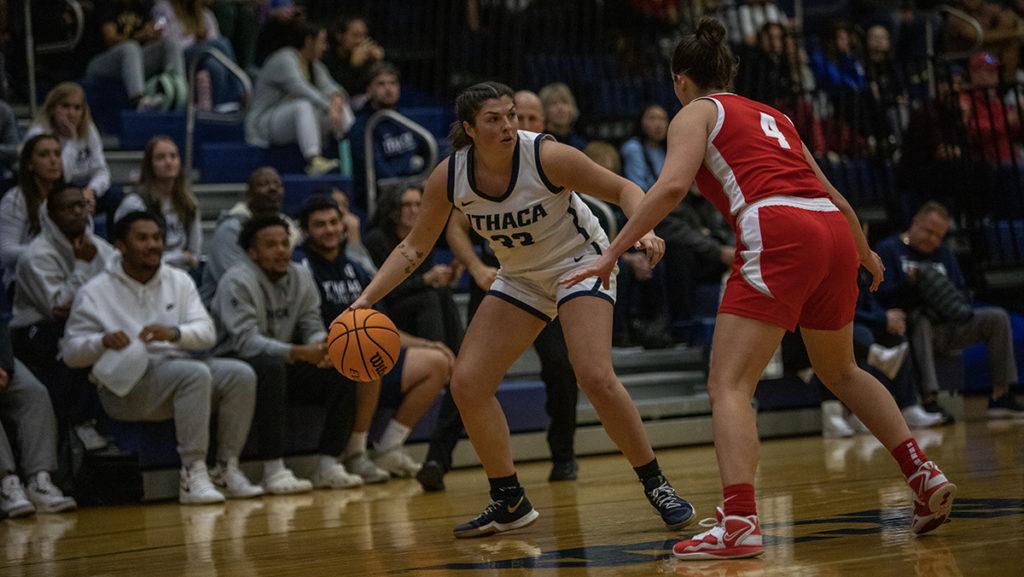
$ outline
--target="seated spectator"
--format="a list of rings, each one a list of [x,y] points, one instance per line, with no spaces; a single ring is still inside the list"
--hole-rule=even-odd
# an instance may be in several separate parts
[[[205,0],[156,0],[151,14],[154,20],[164,22],[163,36],[183,54],[186,70],[190,70],[194,61],[206,48],[217,49],[234,62],[235,57],[231,44],[221,36],[216,19],[213,14],[205,5]],[[201,73],[196,75],[196,86],[191,88],[196,91],[198,109],[211,110],[216,106],[222,109],[236,108],[240,94],[237,83],[223,64],[211,58],[203,60],[199,69]]]
[[[63,182],[63,173],[60,141],[52,135],[42,134],[29,138],[24,144],[19,155],[18,185],[7,191],[0,202],[0,261],[3,267],[3,290],[10,288],[18,260],[29,244],[41,231],[40,211],[50,189],[55,185]]]
[[[539,96],[543,104],[546,121],[546,132],[552,134],[558,141],[582,150],[586,147],[587,139],[581,134],[574,131],[575,125],[579,117],[579,112],[574,95],[566,84],[557,81],[544,87],[539,91]]]
[[[426,257],[416,270],[383,300],[389,315],[398,328],[418,337],[443,342],[450,350],[457,351],[462,339],[464,328],[452,296],[450,286],[462,276],[458,266],[437,263],[431,254]],[[383,190],[370,231],[366,234],[365,245],[379,268],[388,256],[409,233],[418,216],[423,192],[420,187],[411,186]]]
[[[320,60],[326,48],[326,32],[322,27],[299,22],[294,31],[294,43],[275,52],[267,59],[257,80],[254,92],[254,103],[246,118],[246,138],[249,143],[261,147],[297,143],[307,163],[306,171],[309,176],[321,175],[337,168],[339,161],[323,158],[323,144],[325,137],[331,136],[330,143],[342,137],[353,122],[347,103],[347,96],[341,87],[335,83]]]
[[[13,110],[7,102],[0,100],[0,184],[13,180],[18,156],[18,146],[20,139],[18,134],[17,119]]]
[[[658,178],[665,161],[669,119],[667,111],[658,104],[648,104],[643,110],[638,122],[635,135],[626,141],[621,148],[621,156],[623,164],[623,176],[636,184],[644,191],[648,190]]]
[[[351,261],[356,263],[372,276],[377,273],[377,267],[362,241],[361,220],[351,209],[348,194],[336,186],[326,186],[315,191],[315,196],[326,196],[335,202],[341,212],[342,224],[344,228],[344,248],[346,257]]]
[[[0,428],[0,511],[8,518],[24,517],[36,513],[58,513],[78,508],[75,499],[66,496],[52,483],[50,474],[57,470],[57,425],[46,389],[25,366],[13,356],[6,326],[0,321],[0,413],[4,421]],[[17,441],[17,453],[20,458],[20,471],[26,482],[28,492],[17,474],[19,470],[11,440],[4,427],[9,425],[15,432],[13,439]]]
[[[119,252],[111,261],[106,271],[85,284],[76,295],[61,347],[61,354],[70,368],[92,367],[92,378],[99,386],[98,393],[105,413],[121,421],[163,421],[173,418],[181,463],[179,501],[183,504],[203,504],[221,502],[226,498],[246,498],[261,495],[263,490],[251,484],[238,467],[238,459],[250,428],[256,396],[255,376],[250,368],[237,360],[211,358],[195,359],[193,353],[211,348],[216,341],[213,323],[187,273],[162,264],[164,230],[159,215],[137,211],[124,216],[114,227],[115,244]],[[217,414],[217,464],[211,474],[206,466],[212,412]]]
[[[366,207],[367,201],[369,161],[366,157],[366,125],[380,111],[395,110],[401,96],[400,78],[398,69],[388,62],[377,62],[368,73],[367,104],[356,113],[356,120],[349,134],[353,165],[353,194],[356,205]],[[403,125],[386,118],[377,125],[372,135],[373,147],[373,166],[375,183],[380,186],[384,180],[415,176],[423,173],[429,156],[428,144],[419,135]]]
[[[358,385],[356,415],[352,433],[343,456],[346,469],[369,483],[387,480],[388,473],[397,477],[411,477],[420,471],[420,465],[402,448],[411,430],[429,409],[449,379],[455,355],[444,344],[400,333],[403,347],[393,369],[381,379]],[[321,315],[327,326],[355,300],[369,282],[371,274],[347,256],[346,238],[350,221],[345,221],[344,212],[330,197],[316,196],[309,199],[300,214],[300,222],[305,234],[304,250],[306,257],[303,263],[313,274],[321,298]],[[374,447],[372,459],[367,454],[368,435],[378,403],[397,410]]]
[[[909,98],[903,74],[896,61],[891,42],[889,29],[876,23],[867,30],[866,40],[867,56],[865,64],[867,85],[867,104],[870,109],[866,115],[870,124],[871,135],[874,139],[876,155],[882,158],[890,158],[899,145],[899,138],[906,124],[909,108]]]
[[[538,95],[532,91],[524,90],[515,92],[514,101],[519,122],[519,126],[521,130],[540,133],[544,132],[546,122],[543,105]]]
[[[313,487],[344,488],[362,485],[363,479],[348,472],[339,460],[349,441],[355,413],[356,386],[330,366],[317,286],[308,270],[291,260],[292,252],[288,223],[276,216],[257,216],[245,223],[237,240],[247,255],[221,278],[211,307],[218,327],[219,342],[215,349],[216,354],[233,356],[247,362],[256,372],[258,391],[255,418],[256,436],[263,465],[263,487],[272,494],[290,494],[310,491]],[[312,403],[326,408],[326,417],[318,444],[319,462],[313,482],[298,478],[283,463],[288,400]]]
[[[836,22],[831,27],[825,41],[825,46],[811,53],[811,64],[818,86],[837,97],[862,93],[866,87],[865,71],[858,41],[850,26],[844,22]]]
[[[738,92],[749,98],[770,104],[789,99],[802,90],[797,68],[799,64],[791,60],[787,47],[788,33],[784,26],[779,23],[768,22],[761,28],[758,44],[747,50],[745,55],[740,61],[736,82]]]
[[[45,206],[46,216],[41,218],[42,230],[27,247],[16,268],[14,300],[11,336],[15,355],[48,386],[62,433],[69,426],[74,426],[88,449],[102,448],[107,443],[93,428],[95,397],[94,390],[83,378],[68,369],[60,359],[59,346],[74,298],[82,286],[105,270],[115,250],[110,245],[90,232],[86,202],[80,188],[67,185],[51,189]]]
[[[385,50],[369,35],[367,21],[360,15],[344,15],[338,17],[330,31],[331,46],[324,58],[324,62],[335,81],[343,86],[348,93],[354,96],[364,94],[369,80],[368,76],[372,65],[385,59]]]
[[[1020,114],[1015,102],[1005,103],[999,92],[999,60],[992,54],[984,52],[974,54],[969,60],[968,65],[972,87],[960,94],[960,106],[962,113],[962,122],[966,126],[972,147],[979,152],[984,161],[991,166],[1011,166],[1015,158],[1015,148],[1020,146],[1022,138]],[[1008,189],[1013,190],[1012,184]]]
[[[264,0],[213,0],[210,7],[217,21],[220,32],[231,44],[236,57],[237,64],[244,70],[249,70],[255,63],[257,37],[259,20],[259,16]]]
[[[1018,378],[1009,319],[1004,309],[995,307],[971,308],[963,277],[953,253],[942,244],[951,222],[947,209],[937,202],[927,202],[919,209],[907,231],[880,241],[876,249],[885,266],[885,278],[877,292],[879,302],[889,310],[898,309],[905,312],[911,340],[911,350],[921,376],[925,409],[934,409],[939,385],[935,367],[935,355],[951,353],[980,342],[986,343],[992,377],[993,389],[988,405],[988,416],[993,419],[1024,415],[1024,408],[1014,398],[1011,385],[1018,382]]]
[[[46,133],[57,137],[60,141],[64,181],[81,186],[87,200],[95,207],[98,198],[102,197],[110,187],[111,179],[98,130],[92,120],[84,92],[80,85],[65,81],[49,92],[37,117],[25,135],[26,141],[37,135]]]
[[[246,200],[238,203],[220,216],[213,237],[203,272],[200,293],[205,304],[209,305],[221,277],[228,269],[246,258],[245,253],[238,243],[239,234],[244,223],[254,216],[276,215],[289,224],[290,236],[293,248],[301,242],[301,230],[292,220],[281,212],[283,204],[284,190],[280,174],[273,167],[260,167],[253,171],[248,180]]]
[[[191,190],[182,170],[178,148],[174,141],[165,136],[156,136],[146,144],[139,181],[130,194],[126,195],[115,213],[115,221],[130,212],[147,211],[163,216],[166,229],[165,248],[163,258],[166,264],[188,271],[194,270],[199,264],[198,258],[201,253],[202,241],[201,218],[197,199]]]
[[[168,73],[184,77],[185,72],[182,52],[177,46],[163,35],[164,22],[151,18],[152,2],[145,0],[113,0],[108,2],[98,3],[94,17],[97,29],[93,33],[96,51],[90,60],[86,69],[86,77],[121,81],[133,106],[140,110],[160,107],[164,103],[153,97],[147,97],[144,92],[146,80],[161,73]]]

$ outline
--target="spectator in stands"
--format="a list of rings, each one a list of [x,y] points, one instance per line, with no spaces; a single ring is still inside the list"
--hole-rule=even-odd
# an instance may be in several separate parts
[[[50,474],[58,469],[57,448],[57,425],[46,389],[27,368],[13,356],[6,325],[0,320],[0,411],[5,425],[17,432],[13,437],[17,442],[17,452],[20,459],[20,470],[27,482],[27,492],[18,475],[19,470],[11,440],[4,427],[0,425],[0,511],[8,518],[22,517],[36,513],[58,513],[78,508],[75,499],[66,496],[52,483]]]
[[[772,0],[749,0],[738,7],[738,13],[739,25],[744,44],[749,47],[757,46],[759,33],[766,24],[770,23],[783,25],[787,25],[787,17]]]
[[[626,141],[621,148],[621,156],[623,164],[623,176],[636,184],[645,191],[649,189],[657,179],[665,162],[667,135],[669,118],[666,110],[658,104],[648,104],[643,110],[638,123],[636,135]]]
[[[20,141],[17,124],[17,119],[13,110],[7,102],[0,100],[0,190],[6,190],[5,183],[13,180],[18,156],[18,145]]]
[[[363,479],[348,472],[339,460],[349,440],[355,415],[356,387],[330,366],[318,290],[309,270],[291,261],[292,249],[288,224],[276,215],[252,217],[242,228],[238,241],[246,255],[221,278],[212,306],[220,337],[214,353],[237,357],[251,365],[257,376],[257,397],[255,423],[260,458],[263,462],[263,487],[272,494],[290,494],[310,491],[313,487],[344,488],[362,485]],[[304,402],[326,407],[327,415],[318,442],[319,463],[313,481],[298,478],[283,464],[288,400]]]
[[[515,93],[514,101],[521,131],[522,130],[541,133],[545,130],[546,119],[542,102],[537,94],[528,90],[520,90]]]
[[[616,174],[622,175],[622,162],[621,157],[615,147],[608,142],[600,141],[590,141],[584,149],[584,152],[589,158],[602,167]]]
[[[581,134],[573,130],[579,117],[579,112],[574,95],[567,85],[558,81],[544,87],[539,91],[539,96],[543,104],[546,121],[546,131],[554,136],[558,141],[582,150],[586,147],[587,139]]]
[[[20,257],[32,239],[41,232],[40,208],[45,201],[49,190],[55,185],[63,182],[63,172],[60,141],[54,136],[49,134],[41,134],[27,139],[23,145],[19,157],[18,185],[6,192],[0,202],[0,261],[3,267],[3,289],[7,290],[13,281],[15,268]]]
[[[222,37],[215,16],[206,6],[206,0],[157,0],[153,7],[152,15],[155,20],[165,22],[163,36],[183,53],[186,69],[191,69],[192,63],[206,49],[217,49],[234,62],[235,56],[231,44]],[[237,109],[237,101],[240,95],[236,80],[231,77],[227,68],[221,63],[208,57],[200,65],[201,74],[197,73],[195,90],[197,97],[197,106],[204,111],[217,107],[222,110]]]
[[[421,466],[404,451],[403,445],[412,429],[432,405],[450,377],[454,354],[443,343],[419,338],[403,332],[401,338],[403,347],[393,369],[381,379],[358,385],[356,415],[352,434],[343,455],[346,469],[369,483],[387,480],[387,472],[397,477],[409,477],[419,472]],[[303,263],[312,273],[320,295],[321,315],[327,326],[356,299],[370,280],[371,274],[346,255],[347,222],[341,209],[330,197],[314,196],[307,201],[300,214],[300,222],[305,234],[304,250],[306,257]],[[379,403],[397,411],[375,444],[372,459],[367,455],[369,430]]]
[[[266,0],[212,0],[210,8],[215,16],[221,34],[230,41],[238,64],[244,70],[249,70],[255,63],[257,38],[259,19],[259,12]]]
[[[206,504],[261,495],[263,490],[251,484],[238,467],[238,459],[245,442],[252,419],[256,392],[255,376],[248,366],[236,360],[212,358],[198,360],[191,355],[209,348],[217,341],[213,323],[200,300],[193,282],[185,272],[162,264],[164,229],[159,215],[138,211],[124,216],[114,227],[115,245],[120,253],[112,259],[106,271],[86,283],[76,294],[60,351],[67,364],[75,368],[92,367],[92,378],[99,386],[99,398],[107,415],[122,421],[161,421],[173,418],[181,463],[179,501],[183,504]],[[212,474],[206,469],[210,421],[212,412],[217,413],[217,464]]]
[[[110,187],[111,179],[98,129],[93,122],[83,89],[80,85],[70,82],[62,82],[49,92],[37,117],[25,135],[26,141],[37,135],[45,133],[55,135],[60,141],[64,181],[81,186],[86,197],[94,209],[98,198],[102,197]]]
[[[189,271],[196,269],[202,244],[201,216],[196,198],[191,191],[182,169],[177,144],[167,136],[155,136],[146,144],[139,181],[131,193],[125,196],[115,214],[115,221],[128,213],[142,210],[162,215],[166,229],[164,263]]]
[[[343,86],[348,93],[354,96],[365,94],[369,81],[369,72],[374,64],[384,60],[386,51],[369,35],[367,22],[364,17],[356,15],[342,15],[336,19],[330,31],[331,46],[324,61],[335,81]]]
[[[416,270],[384,299],[389,315],[399,328],[413,335],[433,341],[443,342],[450,350],[457,351],[462,339],[464,328],[449,287],[461,277],[460,266],[437,263],[431,254],[427,256]],[[419,186],[387,188],[382,192],[370,231],[366,234],[365,243],[378,268],[410,232],[419,214],[423,191]]]
[[[349,134],[353,164],[353,194],[356,205],[367,206],[369,161],[366,157],[365,141],[367,124],[379,113],[386,111],[396,111],[401,95],[400,73],[392,63],[382,61],[373,65],[368,73],[367,104],[356,113],[356,120]],[[412,129],[389,118],[385,118],[377,123],[372,135],[374,180],[378,186],[389,180],[417,177],[425,172],[430,153],[427,141]]]
[[[95,417],[95,391],[82,376],[68,370],[59,356],[59,346],[75,295],[85,283],[105,270],[115,250],[106,242],[90,233],[87,205],[81,190],[71,185],[52,187],[45,205],[46,216],[41,218],[41,232],[29,244],[19,261],[16,270],[11,338],[15,355],[49,388],[62,434],[70,426],[74,427],[88,449],[102,448],[107,443],[95,430],[92,421]]]
[[[882,25],[876,24],[868,28],[866,35],[866,56],[865,71],[867,83],[867,96],[866,103],[869,108],[866,116],[873,126],[871,133],[875,143],[875,153],[880,158],[889,159],[899,146],[899,140],[905,128],[909,111],[909,98],[903,74],[896,62],[892,47],[889,29]]]
[[[989,0],[961,0],[957,4],[980,24],[982,29],[982,48],[992,54],[1002,66],[1000,77],[1006,83],[1016,82],[1018,78],[1023,21],[1017,14],[1003,3]],[[945,27],[947,38],[946,47],[951,51],[972,50],[978,38],[973,23],[959,18],[951,18]]]
[[[301,231],[297,224],[281,212],[283,204],[284,188],[280,174],[273,167],[260,167],[253,171],[248,180],[246,200],[238,203],[220,216],[209,249],[200,287],[200,293],[204,303],[210,303],[220,279],[227,270],[247,257],[238,243],[239,234],[244,223],[254,216],[276,215],[289,224],[290,236],[293,248],[301,242]]]
[[[326,31],[319,26],[301,22],[295,25],[293,43],[273,53],[264,64],[255,86],[253,105],[246,118],[246,138],[249,143],[261,147],[297,143],[307,163],[306,171],[309,176],[321,175],[337,168],[339,161],[323,158],[323,139],[330,134],[335,140],[343,136],[352,123],[351,111],[347,104],[347,94],[332,78],[320,59],[326,49]]]
[[[881,241],[875,249],[885,265],[885,278],[877,293],[879,301],[888,311],[896,310],[904,312],[911,340],[911,349],[921,376],[925,409],[933,409],[939,387],[934,355],[954,352],[979,342],[987,343],[993,390],[987,406],[990,419],[1024,415],[1024,409],[1014,398],[1011,387],[1018,379],[1009,319],[1005,310],[995,307],[977,307],[972,309],[959,266],[952,252],[942,243],[951,223],[949,214],[945,207],[935,202],[927,202],[919,209],[907,231]]]
[[[1021,143],[1021,123],[1019,109],[1013,102],[1008,106],[999,93],[999,59],[994,55],[987,52],[973,54],[968,62],[968,67],[972,88],[962,93],[960,105],[963,116],[963,123],[967,128],[971,143],[975,149],[980,151],[984,161],[993,166],[1008,165],[1012,164],[1015,154],[1014,148]]]
[[[350,205],[348,194],[340,188],[335,186],[326,186],[316,190],[313,196],[325,196],[334,201],[341,213],[342,224],[344,228],[344,248],[346,257],[351,261],[356,263],[372,276],[377,272],[377,267],[362,241],[361,218],[353,212]]]
[[[833,24],[830,28],[824,47],[814,51],[811,56],[811,65],[819,86],[837,98],[842,97],[848,98],[852,95],[861,94],[866,89],[866,77],[858,39],[849,25],[840,21]]]
[[[796,64],[790,60],[787,50],[788,33],[781,23],[767,22],[762,28],[757,45],[750,48],[740,60],[736,83],[738,91],[749,98],[771,104],[790,97],[800,91],[801,87],[796,70]]]
[[[99,3],[94,17],[97,24],[95,35],[96,54],[90,59],[86,71],[86,77],[109,79],[122,83],[133,106],[140,110],[158,107],[164,103],[153,97],[147,97],[144,92],[146,80],[158,74],[165,73],[183,76],[185,72],[182,52],[175,44],[163,35],[165,22],[151,18],[152,2],[147,0],[113,0]]]

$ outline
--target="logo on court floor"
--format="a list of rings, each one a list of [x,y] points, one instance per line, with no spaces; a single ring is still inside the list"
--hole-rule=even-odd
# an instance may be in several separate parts
[[[448,571],[470,571],[527,568],[548,569],[626,566],[670,559],[672,547],[680,537],[670,539],[629,544],[590,546],[543,552],[538,548],[532,548],[529,555],[516,558],[473,562],[456,562],[440,565],[412,568],[407,571],[443,570]],[[851,536],[878,534],[885,529],[909,527],[910,509],[905,507],[898,515],[893,515],[891,510],[866,510],[836,515],[831,517],[766,524],[762,525],[765,546],[828,540]],[[954,503],[951,519],[987,519],[1024,514],[1024,499],[977,499],[961,498]],[[842,527],[826,529],[797,537],[772,536],[771,532],[782,528],[811,525],[846,525]],[[494,557],[502,556],[501,541],[491,541]],[[515,539],[516,534],[512,533],[506,539]]]

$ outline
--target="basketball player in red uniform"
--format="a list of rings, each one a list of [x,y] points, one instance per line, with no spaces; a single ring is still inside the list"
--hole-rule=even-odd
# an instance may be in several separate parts
[[[675,544],[674,556],[686,559],[720,559],[752,557],[763,552],[753,486],[758,457],[756,418],[750,402],[759,378],[785,333],[799,326],[817,376],[855,413],[896,459],[915,496],[911,530],[919,535],[939,527],[949,515],[956,488],[918,446],[891,396],[875,378],[857,367],[854,360],[852,334],[859,265],[864,265],[873,277],[871,291],[882,281],[884,269],[878,256],[871,251],[852,207],[823,175],[787,117],[771,107],[725,92],[734,77],[735,59],[723,41],[726,31],[716,19],[702,18],[695,34],[683,39],[675,50],[672,63],[674,90],[684,107],[670,124],[667,159],[659,179],[600,260],[562,279],[567,285],[599,275],[607,283],[618,256],[668,214],[686,194],[695,179],[700,190],[734,225],[738,242],[736,256],[716,322],[708,387],[713,413],[713,429],[724,499],[712,529]]]

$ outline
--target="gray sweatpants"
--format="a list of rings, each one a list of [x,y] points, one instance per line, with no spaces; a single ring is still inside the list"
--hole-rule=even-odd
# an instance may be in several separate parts
[[[22,476],[27,478],[41,471],[53,472],[57,470],[57,428],[55,416],[47,390],[25,365],[15,359],[15,371],[7,389],[0,393],[0,417],[5,425],[13,428],[19,444]],[[11,445],[4,427],[0,426],[0,477],[14,473],[17,469]]]
[[[119,43],[93,58],[87,65],[86,77],[122,80],[129,97],[133,99],[143,95],[145,79],[162,72],[176,72],[184,75],[184,61],[182,52],[173,42],[162,39],[142,46],[137,41],[127,40]]]
[[[1018,378],[1009,317],[1004,309],[995,307],[975,309],[973,317],[968,321],[936,324],[923,314],[914,319],[911,329],[911,346],[915,361],[920,371],[923,391],[926,395],[937,392],[939,388],[934,359],[935,353],[946,354],[982,342],[986,343],[993,384],[998,385],[1017,383]]]
[[[256,380],[254,372],[246,363],[232,359],[214,358],[199,360],[183,358],[151,359],[150,366],[140,381],[125,397],[119,397],[102,386],[99,390],[99,397],[105,411],[113,418],[126,421],[160,421],[174,418],[180,460],[184,466],[206,458],[209,442],[209,425],[212,412],[218,414],[218,447],[217,458],[222,461],[239,456],[247,437],[255,406]]]
[[[303,155],[307,160],[322,153],[322,141],[326,124],[322,116],[308,99],[295,99],[280,105],[269,113],[269,141],[275,145],[281,145],[297,143]]]

